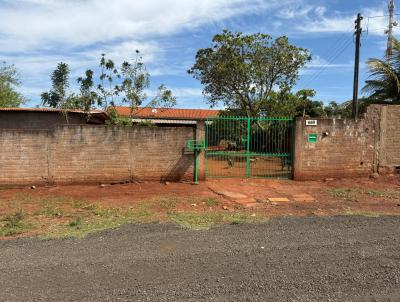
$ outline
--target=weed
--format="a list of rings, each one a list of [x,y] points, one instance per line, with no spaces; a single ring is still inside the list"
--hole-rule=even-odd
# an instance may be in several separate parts
[[[380,197],[394,199],[400,199],[400,191],[384,190],[370,190],[366,192],[366,194],[375,197]]]
[[[382,216],[383,214],[377,212],[359,211],[355,211],[349,210],[345,212],[344,215],[351,216],[360,216],[371,217],[376,218]]]
[[[340,198],[353,201],[357,201],[357,196],[358,190],[354,189],[340,188],[335,188],[331,189],[328,189],[327,192],[332,196],[338,198]]]
[[[70,220],[69,227],[70,227],[78,229],[81,227],[82,223],[82,221],[80,217],[76,217],[76,218],[71,221]]]
[[[214,213],[193,213],[170,213],[169,216],[170,219],[175,222],[182,227],[188,229],[193,229],[197,230],[204,229],[208,229],[216,225],[221,224],[240,224],[248,222],[259,222],[267,220],[265,217],[253,217],[246,213],[224,213],[220,212]]]
[[[11,236],[23,233],[24,232],[28,229],[29,229],[30,225],[23,223],[24,213],[23,215],[22,211],[19,211],[7,216],[3,219],[4,224],[0,229],[0,235],[3,236]]]
[[[47,217],[61,217],[64,215],[63,210],[60,209],[60,208],[49,205],[45,205],[39,212],[36,212],[41,215],[43,215]]]
[[[218,206],[219,202],[219,201],[214,198],[207,198],[202,201],[206,204],[205,205],[209,207]]]

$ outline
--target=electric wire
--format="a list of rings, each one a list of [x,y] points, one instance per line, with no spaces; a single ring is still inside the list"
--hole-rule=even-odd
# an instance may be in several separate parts
[[[353,40],[353,34],[350,38],[347,34],[342,34],[340,38],[330,47],[327,49],[334,49],[330,51],[329,50],[330,54],[326,59],[326,63],[321,66],[320,67],[318,71],[314,72],[303,86],[306,88],[309,85],[313,82],[327,69],[328,69],[335,60],[352,44]]]

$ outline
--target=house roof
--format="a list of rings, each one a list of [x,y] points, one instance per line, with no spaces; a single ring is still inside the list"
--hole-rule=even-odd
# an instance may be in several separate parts
[[[63,112],[72,113],[86,113],[82,110],[72,109],[66,109],[68,110],[63,109],[51,108],[0,108],[0,113],[1,111],[10,112],[54,112],[59,113]],[[89,111],[88,113],[93,116],[100,117],[105,120],[108,119],[108,115],[105,111],[96,109]]]
[[[220,110],[205,109],[189,109],[167,108],[156,108],[144,107],[140,107],[134,111],[132,115],[133,118],[146,119],[150,118],[153,119],[166,119],[189,120],[203,120],[209,117],[214,117],[219,116]],[[116,106],[115,108],[118,114],[124,116],[131,116],[131,107]]]

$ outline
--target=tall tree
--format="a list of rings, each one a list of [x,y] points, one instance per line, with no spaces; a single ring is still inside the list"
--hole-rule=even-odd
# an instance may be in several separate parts
[[[138,107],[146,103],[145,106],[150,107],[173,107],[176,103],[176,99],[170,90],[163,84],[158,86],[156,95],[152,98],[150,100],[145,92],[150,86],[150,75],[147,71],[142,61],[139,50],[136,50],[136,57],[132,63],[125,61],[122,64],[121,69],[122,79],[121,91],[124,95],[122,101],[128,103],[131,109],[131,114]]]
[[[14,65],[7,65],[4,61],[0,67],[0,107],[18,107],[26,101],[23,95],[15,89],[21,84],[18,73]]]
[[[397,40],[393,40],[393,55],[383,60],[374,58],[369,59],[367,63],[369,70],[369,77],[362,91],[367,94],[369,99],[379,102],[400,103],[400,42]]]
[[[212,106],[220,102],[229,108],[242,110],[248,116],[256,116],[263,114],[262,111],[275,89],[290,91],[298,79],[299,71],[311,58],[308,51],[290,44],[287,37],[280,37],[274,40],[268,35],[259,33],[250,35],[245,35],[241,33],[235,33],[225,30],[221,34],[214,35],[212,47],[197,50],[195,65],[187,72],[200,81],[204,86],[203,92]]]
[[[72,96],[69,92],[69,76],[70,70],[68,64],[62,62],[57,65],[56,69],[52,72],[51,77],[52,86],[51,90],[47,92],[43,92],[41,95],[43,105],[55,108],[66,108],[70,109]]]
[[[114,61],[107,59],[104,53],[101,56],[99,65],[101,69],[100,82],[97,87],[98,95],[99,96],[101,105],[106,109],[110,105],[115,106],[115,99],[119,94],[121,88],[117,85],[113,84],[115,80],[121,77],[118,70],[115,65]]]
[[[89,112],[95,105],[101,106],[102,104],[101,100],[96,92],[93,88],[94,84],[93,76],[94,74],[92,70],[89,69],[85,71],[85,77],[80,77],[76,80],[80,85],[80,91],[79,95],[75,98],[76,102],[75,107],[79,108],[85,112]]]

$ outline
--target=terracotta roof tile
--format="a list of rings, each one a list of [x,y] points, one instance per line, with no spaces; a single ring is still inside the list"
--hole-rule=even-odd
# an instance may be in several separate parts
[[[219,116],[220,110],[203,109],[189,109],[167,108],[156,108],[142,107],[144,108],[139,108],[134,111],[132,116],[136,118],[151,118],[158,119],[156,118],[181,119],[193,119],[191,120],[205,119],[209,117],[214,117]],[[130,116],[131,110],[129,107],[117,106],[115,108],[118,114],[125,116]]]

